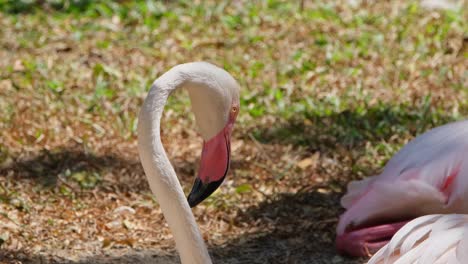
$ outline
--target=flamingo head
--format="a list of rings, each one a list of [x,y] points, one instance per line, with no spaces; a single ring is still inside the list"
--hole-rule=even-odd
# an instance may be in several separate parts
[[[232,130],[239,110],[238,104],[232,104],[228,121],[224,128],[213,137],[208,140],[204,141],[198,173],[191,191],[188,197],[188,200],[190,207],[194,207],[208,197],[219,187],[226,177],[229,168],[230,160],[230,143]]]
[[[229,168],[230,160],[230,143],[232,130],[239,111],[239,87],[236,81],[228,74],[218,74],[218,80],[211,82],[203,79],[203,89],[199,89],[198,83],[191,83],[188,91],[191,98],[192,107],[200,133],[204,140],[201,156],[199,169],[191,191],[187,198],[190,207],[194,207],[208,197],[219,187],[226,177]],[[218,68],[216,70],[225,71]]]

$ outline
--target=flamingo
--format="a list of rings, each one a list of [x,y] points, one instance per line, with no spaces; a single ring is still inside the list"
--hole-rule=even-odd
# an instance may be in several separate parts
[[[377,252],[370,260],[367,264],[383,264],[388,263],[411,264],[424,264],[428,263],[443,264],[460,264],[467,263],[468,259],[468,215],[464,214],[437,214],[433,215],[428,215],[417,218],[407,224],[396,233],[389,243]]]
[[[381,174],[358,181],[351,182],[348,186],[348,192],[342,197],[341,204],[346,210],[338,222],[336,244],[338,251],[355,256],[367,256],[374,253],[387,244],[392,237],[400,228],[404,227],[386,248],[374,257],[380,261],[382,256],[385,260],[391,255],[395,257],[411,252],[417,256],[425,250],[415,251],[411,250],[425,246],[428,251],[432,248],[447,249],[438,253],[436,259],[456,248],[455,244],[447,244],[441,239],[448,239],[449,235],[452,243],[458,243],[466,249],[468,244],[468,232],[463,236],[459,235],[455,238],[452,230],[467,228],[468,222],[466,217],[456,217],[448,214],[459,213],[468,214],[468,120],[451,123],[433,129],[417,137],[401,149],[386,165]],[[419,218],[408,224],[409,220],[432,214],[442,214],[447,215],[434,218]],[[433,262],[415,262],[419,263],[435,263]],[[443,229],[447,232],[440,233]],[[444,225],[446,220],[449,224]]]
[[[212,263],[208,251],[194,217],[190,208],[200,203],[218,188],[226,176],[230,161],[230,142],[231,134],[239,109],[239,86],[233,77],[224,70],[206,62],[194,62],[175,66],[154,81],[140,111],[137,131],[139,156],[151,189],[157,200],[176,242],[176,246],[183,264],[192,263],[201,264]],[[175,172],[167,156],[160,139],[160,121],[167,99],[171,92],[180,87],[185,87],[188,91],[191,101],[192,108],[201,135],[204,140],[199,171],[187,200]]]

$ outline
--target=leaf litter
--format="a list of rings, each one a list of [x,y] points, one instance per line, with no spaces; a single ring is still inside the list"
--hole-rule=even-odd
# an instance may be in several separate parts
[[[47,6],[48,1],[40,1],[35,11],[24,10],[17,14],[5,10],[0,13],[0,174],[0,263],[174,263],[178,261],[171,234],[159,208],[148,187],[136,150],[136,115],[153,79],[173,65],[189,60],[206,60],[224,67],[238,79],[243,87],[241,114],[233,135],[231,171],[223,186],[193,211],[216,263],[364,263],[362,259],[351,259],[338,255],[334,249],[334,231],[340,212],[339,200],[348,181],[375,174],[399,147],[418,134],[434,126],[460,119],[467,114],[466,39],[466,13],[454,11],[425,11],[415,2],[394,1],[378,3],[359,2],[357,7],[340,0],[325,5],[306,0],[300,5],[279,1],[258,2],[242,1],[221,6],[212,1],[195,1],[193,9],[182,3],[157,2],[157,8],[151,10],[144,1],[111,3],[106,1],[86,7],[79,14]],[[163,120],[163,143],[187,193],[197,168],[201,143],[184,92],[177,92],[170,98]]]

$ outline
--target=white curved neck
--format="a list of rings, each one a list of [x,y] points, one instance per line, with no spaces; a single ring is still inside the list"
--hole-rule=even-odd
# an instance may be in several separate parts
[[[171,91],[185,84],[188,80],[186,75],[180,73],[176,70],[171,70],[155,81],[144,103],[140,112],[138,126],[138,147],[141,161],[151,189],[158,201],[175,239],[177,249],[180,255],[181,262],[185,264],[190,263],[204,264],[211,263],[210,257],[193,215],[174,170],[167,156],[160,139],[160,122],[164,106]]]

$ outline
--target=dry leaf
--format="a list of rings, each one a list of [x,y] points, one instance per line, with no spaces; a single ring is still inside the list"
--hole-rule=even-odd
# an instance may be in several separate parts
[[[124,220],[123,223],[124,227],[128,229],[134,229],[136,225],[130,221],[128,220]]]
[[[314,166],[316,165],[320,155],[319,152],[317,152],[313,154],[313,155],[298,162],[297,165],[299,168],[303,170],[309,167]]]
[[[113,229],[118,228],[122,226],[122,224],[120,220],[116,220],[109,222],[104,225],[109,229]]]
[[[102,248],[110,247],[112,243],[112,240],[108,238],[105,238],[102,243]]]
[[[113,212],[117,214],[124,214],[126,213],[135,214],[136,210],[128,206],[121,206],[117,208],[113,211]]]
[[[133,246],[135,243],[136,242],[135,239],[131,238],[126,238],[128,239],[124,239],[122,240],[116,241],[117,243],[127,245],[131,247],[133,247]]]

